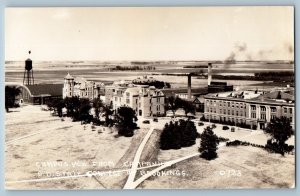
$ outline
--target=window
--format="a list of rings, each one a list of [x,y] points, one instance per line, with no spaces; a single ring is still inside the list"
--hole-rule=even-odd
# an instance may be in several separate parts
[[[228,110],[228,115],[230,115],[230,110]]]
[[[293,119],[293,118],[291,116],[289,119],[291,123]]]
[[[160,97],[158,97],[157,100],[158,104],[160,101]]]
[[[256,118],[256,113],[251,113],[251,118]]]
[[[234,110],[232,110],[232,115],[234,115]]]
[[[130,95],[130,93],[128,92],[126,92],[126,96],[129,97]]]
[[[265,106],[261,106],[260,108],[262,112],[265,112],[266,111],[266,107]]]
[[[222,101],[220,101],[220,106],[222,106]]]
[[[277,107],[271,107],[271,112],[273,112],[273,113],[277,111],[276,108]]]
[[[234,108],[234,103],[230,104],[232,105],[232,108]]]
[[[212,113],[212,108],[210,108],[210,112]]]
[[[266,119],[266,114],[262,113],[261,115],[261,119],[264,120]]]
[[[284,108],[284,113],[287,113],[287,108]]]
[[[271,115],[271,119],[275,119],[276,117],[276,115]]]
[[[292,114],[293,112],[292,108],[289,108],[289,113]]]
[[[230,107],[230,102],[228,102],[228,107]]]
[[[221,115],[223,111],[221,110],[223,109],[220,109],[220,113]]]
[[[117,101],[117,97],[115,97],[115,101]]]
[[[207,105],[209,105],[209,100],[206,100]]]
[[[214,108],[214,113],[216,113],[216,108]]]
[[[239,103],[236,103],[236,107],[239,108]]]
[[[237,112],[236,110],[236,116],[240,115],[239,114],[238,110]]]
[[[226,110],[224,108],[224,114],[226,114]]]
[[[251,110],[256,110],[256,106],[255,105],[251,105]]]
[[[129,104],[130,103],[130,99],[126,99],[126,104]]]

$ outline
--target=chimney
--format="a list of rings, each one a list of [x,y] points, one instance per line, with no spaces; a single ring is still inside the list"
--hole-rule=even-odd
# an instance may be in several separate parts
[[[212,64],[210,63],[208,63],[208,85],[210,85],[212,80],[212,73],[211,72],[212,68]]]
[[[188,74],[188,100],[191,100],[191,74]]]

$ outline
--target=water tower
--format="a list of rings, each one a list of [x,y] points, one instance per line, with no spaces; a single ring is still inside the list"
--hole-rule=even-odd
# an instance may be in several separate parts
[[[34,83],[33,69],[32,65],[32,61],[29,57],[25,62],[25,67],[23,80],[23,84],[26,85],[33,85]],[[27,52],[30,54],[31,54],[31,51]]]

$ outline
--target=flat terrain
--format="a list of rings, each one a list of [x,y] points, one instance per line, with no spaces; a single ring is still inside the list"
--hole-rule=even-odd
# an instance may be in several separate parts
[[[212,188],[227,189],[232,188],[236,189],[241,188],[290,188],[294,186],[295,180],[295,155],[287,155],[283,156],[276,154],[271,154],[260,148],[248,146],[226,147],[225,143],[221,143],[218,152],[219,157],[215,160],[209,161],[203,159],[198,156],[185,160],[155,174],[143,182],[138,188],[155,189],[161,189],[170,188],[174,189],[189,188],[197,188],[208,189]],[[237,127],[235,132],[221,130],[223,125],[217,124],[214,132],[220,137],[228,138],[230,141],[237,140],[245,141],[261,145],[265,145],[268,138],[262,131],[258,130],[254,131]],[[200,139],[197,139],[195,145],[177,150],[159,150],[157,157],[157,162],[166,162],[197,153],[200,145]],[[206,122],[204,126],[196,126],[199,133],[203,131],[206,126],[211,124]],[[291,145],[294,145],[294,135],[286,142]]]
[[[260,148],[240,146],[238,147],[223,147],[218,150],[219,157],[215,160],[209,161],[203,159],[198,156],[176,164],[172,167],[168,168],[161,172],[150,178],[142,183],[139,188],[154,189],[185,189],[199,189],[197,188],[206,189],[228,189],[232,188],[236,189],[247,188],[289,188],[294,187],[295,177],[295,159],[294,155],[288,155],[284,157],[280,155],[268,153]]]
[[[81,125],[80,122],[72,122],[67,118],[63,121],[57,117],[51,116],[49,111],[42,111],[40,106],[32,106],[28,105],[21,108],[12,109],[12,112],[6,114],[6,124],[5,171],[6,188],[11,189],[92,189],[115,188],[122,188],[123,182],[127,175],[126,171],[120,174],[121,177],[110,177],[109,183],[106,181],[102,182],[101,179],[92,177],[60,178],[67,175],[83,175],[90,171],[98,171],[128,169],[121,161],[132,161],[134,155],[130,155],[130,151],[135,152],[135,147],[131,143],[138,145],[148,129],[141,129],[137,130],[133,138],[120,137],[116,138],[117,133],[110,130],[97,127],[93,132],[91,125]],[[36,180],[46,178],[51,178],[50,180],[42,181]],[[12,182],[15,181],[29,181],[30,182]],[[47,165],[42,165],[47,161]],[[65,174],[67,171],[72,173]]]
[[[121,137],[116,137],[117,133],[114,129],[99,127],[94,128],[90,125],[82,125],[78,122],[73,122],[68,118],[61,119],[51,115],[50,111],[42,111],[41,106],[26,105],[20,108],[16,108],[6,113],[5,178],[7,189],[122,189],[128,176],[128,171],[131,167],[129,163],[134,159],[137,149],[150,128],[162,129],[165,123],[171,121],[169,117],[159,118],[158,122],[153,122],[149,125],[140,123],[144,119],[139,119],[138,124],[141,128],[135,131],[135,135],[131,138]],[[160,176],[151,176],[136,188],[285,188],[294,186],[295,170],[295,155],[282,156],[268,153],[260,148],[250,147],[226,147],[223,142],[218,149],[218,158],[209,162],[196,156],[178,163],[161,171]],[[154,131],[144,149],[140,161],[161,162],[166,162],[197,153],[200,143],[200,139],[196,139],[196,144],[190,147],[177,150],[159,150],[159,145],[157,141],[160,132]],[[255,131],[239,128],[234,132],[222,130],[222,125],[216,124],[214,131],[217,135],[232,140],[237,139],[254,143],[264,145],[268,138],[262,131]],[[200,134],[209,123],[202,126],[195,126]],[[100,176],[89,177],[92,171],[99,172]],[[294,144],[294,136],[288,140],[288,144]],[[136,180],[145,174],[137,172]],[[147,172],[153,170],[149,168],[145,170],[138,170]]]

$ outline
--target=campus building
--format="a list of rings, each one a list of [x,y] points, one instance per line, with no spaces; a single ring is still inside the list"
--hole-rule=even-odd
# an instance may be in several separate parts
[[[204,115],[205,119],[210,121],[223,122],[230,122],[236,125],[244,124],[249,126],[253,129],[264,129],[272,118],[284,116],[290,119],[291,124],[294,130],[295,126],[295,106],[294,91],[277,91],[269,92],[247,91],[237,91],[235,92],[226,92],[210,94],[204,96],[205,102],[205,110]]]
[[[68,97],[77,96],[81,98],[87,98],[91,100],[95,98],[99,98],[102,93],[104,93],[104,85],[103,83],[97,84],[95,82],[86,80],[87,79],[81,78],[79,77],[75,78],[68,73],[68,74],[64,79],[63,94],[63,98]]]
[[[116,87],[115,86],[112,101],[113,109],[116,110],[120,107],[122,106],[126,106],[130,107],[136,112],[137,116],[145,117],[164,116],[165,114],[165,95],[159,90],[152,86],[144,85],[130,85],[126,87],[122,86]]]

